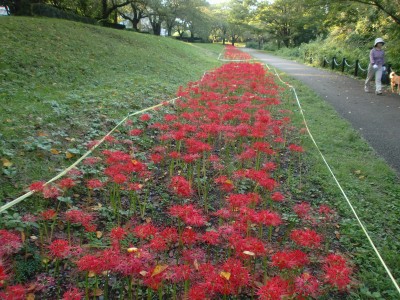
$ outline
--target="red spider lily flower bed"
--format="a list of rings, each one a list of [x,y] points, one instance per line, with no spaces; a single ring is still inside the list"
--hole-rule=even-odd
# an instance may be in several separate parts
[[[241,51],[237,48],[234,46],[230,45],[226,45],[224,51],[224,58],[230,60],[248,60],[252,59],[251,55],[248,54]]]
[[[177,91],[181,98],[174,105],[127,122],[93,157],[87,158],[81,168],[69,173],[68,177],[46,186],[39,182],[31,184],[38,211],[23,217],[26,226],[21,231],[0,229],[0,299],[112,299],[315,299],[321,297],[338,298],[353,286],[351,263],[331,238],[338,216],[330,207],[292,198],[289,187],[294,176],[299,176],[298,168],[304,149],[294,142],[299,132],[291,123],[288,111],[282,109],[278,86],[260,63],[229,63],[207,74],[199,81],[191,83]]]

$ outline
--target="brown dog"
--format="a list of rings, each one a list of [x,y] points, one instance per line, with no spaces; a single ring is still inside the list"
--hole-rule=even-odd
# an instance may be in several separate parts
[[[397,84],[397,92],[400,96],[400,76],[396,75],[395,72],[391,72],[389,76],[391,80],[391,85],[392,93],[394,93],[394,89]]]

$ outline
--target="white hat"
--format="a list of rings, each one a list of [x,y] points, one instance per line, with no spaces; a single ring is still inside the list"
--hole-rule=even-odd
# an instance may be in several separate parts
[[[374,47],[375,46],[379,43],[385,44],[384,40],[382,38],[379,38],[375,39]]]

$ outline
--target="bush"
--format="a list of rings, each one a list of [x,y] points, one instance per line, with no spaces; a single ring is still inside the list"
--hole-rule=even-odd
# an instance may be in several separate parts
[[[38,3],[34,4],[32,4],[31,11],[33,15],[38,16],[43,16],[53,18],[65,19],[73,21],[81,22],[91,24],[97,24],[97,20],[77,15],[71,12],[64,11],[49,5]]]

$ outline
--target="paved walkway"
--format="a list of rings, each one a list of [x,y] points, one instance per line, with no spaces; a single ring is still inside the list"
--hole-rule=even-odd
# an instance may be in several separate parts
[[[307,85],[324,99],[332,105],[341,116],[349,121],[353,126],[367,141],[370,145],[397,173],[400,177],[400,95],[392,94],[390,88],[382,94],[384,96],[378,96],[373,93],[367,93],[363,92],[364,84],[363,80],[356,79],[330,71],[307,66],[303,64],[281,58],[252,49],[240,49],[248,53],[261,61],[282,71]]]

